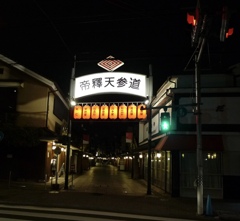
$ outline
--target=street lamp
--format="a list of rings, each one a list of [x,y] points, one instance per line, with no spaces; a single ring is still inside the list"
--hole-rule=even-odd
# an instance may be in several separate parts
[[[75,100],[71,100],[70,103],[71,107],[76,105],[76,101]]]

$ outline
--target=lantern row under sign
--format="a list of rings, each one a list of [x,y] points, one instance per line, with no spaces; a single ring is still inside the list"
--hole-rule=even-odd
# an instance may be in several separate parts
[[[112,119],[112,120],[119,119],[123,120],[128,119],[145,119],[147,116],[146,108],[145,111],[146,105],[141,103],[142,104],[133,104],[135,103],[123,104],[117,105],[114,103],[110,105],[104,104],[92,104],[85,103],[87,104],[77,105],[75,106],[73,112],[73,119],[85,119],[83,120],[92,119],[103,119],[101,120]]]

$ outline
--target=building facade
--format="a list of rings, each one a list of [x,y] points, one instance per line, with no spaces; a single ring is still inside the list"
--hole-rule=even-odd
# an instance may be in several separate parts
[[[2,136],[0,143],[0,178],[23,179],[45,180],[52,176],[55,171],[59,171],[64,166],[65,158],[65,146],[57,141],[67,133],[67,127],[69,108],[69,104],[57,84],[30,70],[0,54],[0,77],[1,105],[0,112],[1,116],[0,129]],[[55,147],[60,148],[60,153],[56,154]]]
[[[193,75],[180,75],[168,78],[166,82],[161,86],[152,102],[152,126],[150,143],[151,153],[151,183],[172,196],[191,197],[196,197],[197,171],[197,151],[196,113],[195,80]],[[240,87],[236,77],[232,75],[220,74],[213,74],[211,75],[201,75],[201,123],[201,134],[202,152],[203,178],[204,196],[210,195],[215,198],[240,198],[240,191],[238,187],[240,183],[240,133],[240,118],[239,114],[240,108]],[[150,120],[139,122],[139,147],[134,150],[135,154],[135,163],[138,169],[135,169],[135,174],[147,180],[149,169],[148,171],[149,125]],[[166,132],[161,131],[161,114],[165,111],[170,113],[170,130]]]

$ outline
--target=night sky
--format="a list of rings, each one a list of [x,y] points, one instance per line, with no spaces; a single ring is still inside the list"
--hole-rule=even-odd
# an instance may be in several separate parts
[[[160,86],[166,81],[169,76],[181,74],[194,74],[194,62],[190,60],[194,50],[191,44],[191,38],[192,26],[187,23],[187,13],[194,13],[197,5],[197,0],[171,0],[167,1],[153,0],[65,0],[22,0],[1,0],[0,5],[0,53],[33,71],[57,83],[64,93],[68,96],[71,72],[75,55],[77,59],[76,77],[97,72],[106,72],[96,64],[110,55],[126,63],[116,71],[122,71],[138,73],[148,75],[150,63],[152,67],[154,83],[153,93],[155,95]],[[202,60],[202,69],[210,73],[219,72],[229,72],[229,67],[238,63],[240,59],[240,1],[236,0],[200,0],[200,2],[211,2],[213,6],[213,22],[207,44],[204,50]],[[229,27],[234,27],[234,34],[224,42],[220,42],[219,37],[221,22],[221,10],[226,1],[232,15],[229,21]]]
[[[184,73],[184,70],[194,50],[191,46],[191,26],[186,21],[187,13],[194,13],[196,8],[197,0],[187,0],[183,1],[175,0],[168,1],[148,0],[92,0],[84,1],[62,0],[54,1],[26,0],[22,1],[16,0],[3,0],[0,4],[0,53],[55,82],[62,88],[63,92],[67,94],[69,90],[69,82],[75,54],[77,59],[76,77],[86,74],[105,71],[97,66],[98,62],[110,55],[123,61],[125,65],[119,68],[118,71],[126,71],[144,74],[149,74],[149,64],[152,64],[154,80],[154,94],[168,76],[185,73],[188,74],[194,65],[191,61]],[[231,9],[230,25],[234,25],[234,33],[225,43],[220,43],[219,37],[221,18],[221,10],[224,1],[212,0],[215,8],[214,21],[212,33],[205,51],[204,50],[205,69],[224,69],[239,62],[239,48],[240,30],[239,1],[227,0],[228,4]]]

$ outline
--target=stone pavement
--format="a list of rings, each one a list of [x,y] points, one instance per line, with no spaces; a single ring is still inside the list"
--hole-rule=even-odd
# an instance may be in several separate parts
[[[127,172],[121,172],[116,183],[105,183],[102,175],[97,182],[92,180],[94,171],[91,169],[82,175],[69,176],[69,186],[68,190],[64,190],[64,177],[58,177],[58,183],[61,189],[58,191],[52,190],[51,185],[55,180],[49,181],[48,183],[24,182],[13,182],[9,184],[7,181],[0,181],[0,204],[11,204],[32,205],[50,207],[54,207],[75,208],[93,210],[137,214],[158,216],[193,219],[198,220],[214,220],[218,219],[225,220],[240,220],[240,202],[238,201],[211,200],[211,204],[213,209],[213,216],[197,216],[196,213],[197,210],[196,199],[188,198],[173,198],[153,187],[151,196],[146,194],[147,187],[145,181],[139,180],[131,179],[131,175]],[[119,181],[123,178],[123,182]]]

